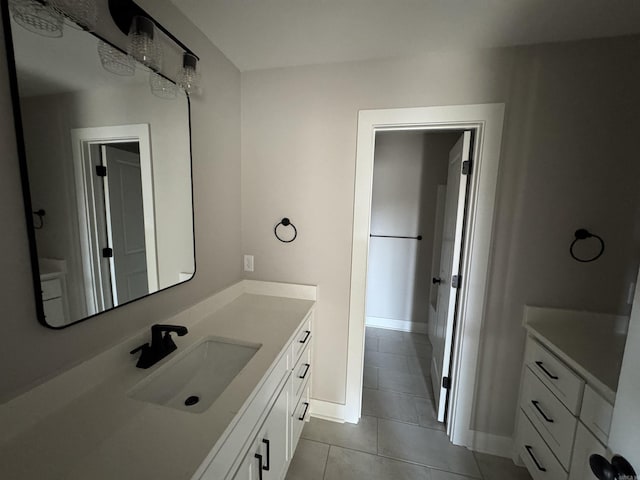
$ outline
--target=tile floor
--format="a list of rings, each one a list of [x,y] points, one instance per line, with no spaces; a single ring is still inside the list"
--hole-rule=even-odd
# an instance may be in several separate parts
[[[531,480],[525,469],[517,467],[508,459],[470,452],[466,449],[451,445],[443,430],[443,425],[436,421],[429,374],[430,368],[431,347],[426,335],[367,327],[366,333],[362,419],[358,425],[336,423],[313,418],[305,427],[287,476],[287,480]]]

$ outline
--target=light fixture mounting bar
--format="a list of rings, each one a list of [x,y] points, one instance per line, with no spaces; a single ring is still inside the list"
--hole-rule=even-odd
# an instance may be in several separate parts
[[[128,35],[132,20],[134,16],[142,16],[151,19],[159,30],[186,52],[200,60],[198,56],[182,42],[163,26],[156,21],[144,10],[132,0],[108,0],[109,8],[110,13],[117,27],[126,35]]]

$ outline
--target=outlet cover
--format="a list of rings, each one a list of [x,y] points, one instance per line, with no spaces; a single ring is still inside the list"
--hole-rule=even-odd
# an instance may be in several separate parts
[[[247,272],[253,272],[254,270],[254,256],[252,255],[244,255],[244,271]]]

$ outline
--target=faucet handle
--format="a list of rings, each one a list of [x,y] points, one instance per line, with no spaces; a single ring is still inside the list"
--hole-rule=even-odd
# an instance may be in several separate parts
[[[173,340],[172,336],[171,336],[170,332],[166,331],[164,335],[162,340],[162,344],[164,351],[168,354],[176,350],[177,346]]]
[[[149,348],[149,343],[145,343],[135,348],[131,351],[130,350],[130,354],[134,354],[140,351],[142,351],[148,348]]]

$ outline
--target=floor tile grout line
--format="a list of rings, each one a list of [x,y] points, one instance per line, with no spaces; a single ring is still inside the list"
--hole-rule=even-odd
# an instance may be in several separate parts
[[[476,453],[480,453],[472,450],[471,452],[479,472],[480,472],[481,478],[481,479],[485,480],[485,476],[481,468],[480,467],[480,463],[477,458]]]
[[[445,470],[441,468],[432,466],[409,460],[382,454],[378,454],[378,456],[412,465],[428,468],[428,469],[461,476],[471,478],[477,480],[483,480],[482,474],[478,468],[481,476],[479,477],[474,476],[467,473],[463,473],[457,472],[450,470]]]
[[[345,447],[341,445],[330,443],[329,443],[306,437],[301,437],[302,439],[329,446],[329,447],[334,446],[340,448],[347,449],[362,453],[373,455],[377,455],[377,453],[372,453],[372,452],[351,447]],[[376,450],[377,452],[377,447]]]
[[[325,480],[328,463],[329,454],[331,447],[335,447],[360,453],[366,454],[396,461],[402,463],[418,466],[447,473],[463,476],[465,476],[479,480],[483,480],[483,477],[477,461],[474,454],[474,461],[480,473],[481,477],[475,477],[471,475],[452,471],[405,459],[383,454],[379,452],[378,442],[379,430],[379,423],[377,420],[376,435],[376,453],[373,453],[358,449],[325,442],[305,437],[300,437],[306,440],[325,445],[330,447],[328,452],[323,474],[323,480]],[[378,421],[378,417],[373,417],[377,419]]]
[[[376,416],[374,417],[378,419],[381,419],[386,421],[390,421],[407,425],[417,427],[424,429],[431,430],[439,432],[445,432],[444,427],[442,429],[440,428],[429,427],[422,425],[418,423],[413,423],[393,418],[381,416]],[[366,416],[374,416],[369,414]]]
[[[376,415],[376,455],[380,454],[379,453],[379,427],[380,421],[379,423],[379,419]]]
[[[327,454],[323,471],[323,477],[322,475],[323,480],[325,480],[326,476],[327,469],[328,465],[329,458],[332,445],[329,445],[329,449],[327,450]]]
[[[383,459],[392,460],[396,462],[419,467],[425,468],[431,470],[435,470],[456,475],[465,476],[469,478],[473,478],[477,480],[484,480],[479,477],[475,477],[450,471],[451,470],[445,470],[441,468],[433,467],[404,459],[394,457],[377,453],[375,454],[352,448],[343,446],[330,444],[329,447],[335,447],[353,452],[365,454],[382,458]],[[328,461],[323,474],[323,480],[326,476],[326,470],[328,465]]]
[[[363,389],[374,390],[382,392],[392,393],[397,394],[409,396],[418,399],[430,400],[434,401],[435,399],[431,396],[424,396],[398,390],[394,390],[386,388],[379,388],[363,387]]]

